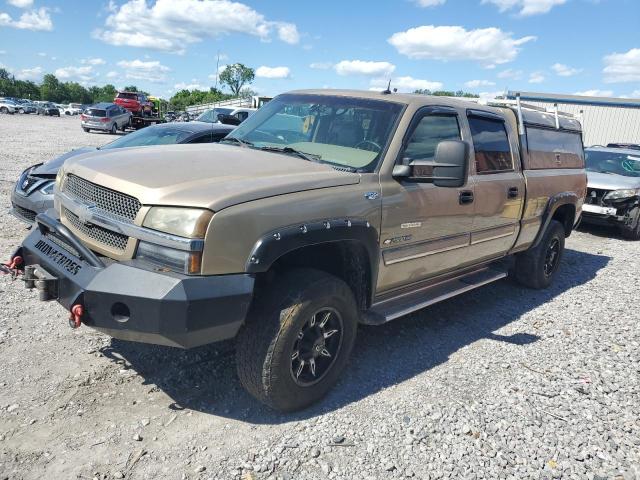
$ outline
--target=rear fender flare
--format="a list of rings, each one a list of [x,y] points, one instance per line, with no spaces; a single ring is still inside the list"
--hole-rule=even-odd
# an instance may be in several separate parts
[[[554,215],[558,208],[564,205],[570,205],[577,206],[579,198],[575,192],[560,192],[549,199],[542,217],[541,226],[533,243],[530,248],[536,248],[541,241]],[[575,218],[572,223],[575,222]]]

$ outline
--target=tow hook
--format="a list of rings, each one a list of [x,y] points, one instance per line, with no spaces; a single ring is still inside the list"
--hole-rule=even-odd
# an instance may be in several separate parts
[[[18,255],[12,257],[8,263],[0,264],[0,272],[11,275],[14,280],[22,272],[20,267],[23,263],[23,258]]]
[[[84,313],[84,307],[80,304],[76,304],[72,306],[70,311],[69,324],[72,329],[75,329],[80,327],[82,323],[82,317]]]

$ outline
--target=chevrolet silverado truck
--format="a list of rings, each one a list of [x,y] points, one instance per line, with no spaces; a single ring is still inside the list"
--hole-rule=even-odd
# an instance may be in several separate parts
[[[281,412],[307,407],[325,395],[345,368],[360,324],[380,325],[435,303],[512,275],[520,283],[537,289],[550,285],[561,263],[565,241],[578,221],[587,188],[580,122],[570,117],[507,104],[495,106],[431,96],[370,92],[321,90],[284,93],[262,107],[219,144],[165,146],[95,152],[69,159],[56,175],[55,209],[36,217],[37,225],[14,254],[10,268],[22,270],[26,287],[37,289],[42,300],[56,300],[70,312],[70,325],[77,327],[83,324],[119,339],[188,348],[236,337],[236,366],[241,383],[256,398]]]

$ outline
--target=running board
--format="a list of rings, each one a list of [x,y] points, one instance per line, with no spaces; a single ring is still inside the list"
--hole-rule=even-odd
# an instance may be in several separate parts
[[[432,285],[395,297],[375,303],[371,307],[362,317],[361,322],[370,325],[377,325],[385,323],[455,296],[501,279],[507,277],[507,272],[490,268],[484,269]]]

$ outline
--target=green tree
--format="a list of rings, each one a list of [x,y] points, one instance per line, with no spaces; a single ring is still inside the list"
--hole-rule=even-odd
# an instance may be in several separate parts
[[[65,84],[60,83],[58,79],[52,74],[46,74],[40,87],[40,95],[42,99],[58,103],[64,101],[68,94]]]
[[[219,77],[221,84],[229,86],[233,96],[238,97],[244,86],[252,83],[255,77],[255,71],[251,68],[237,62],[236,64],[228,65]]]

